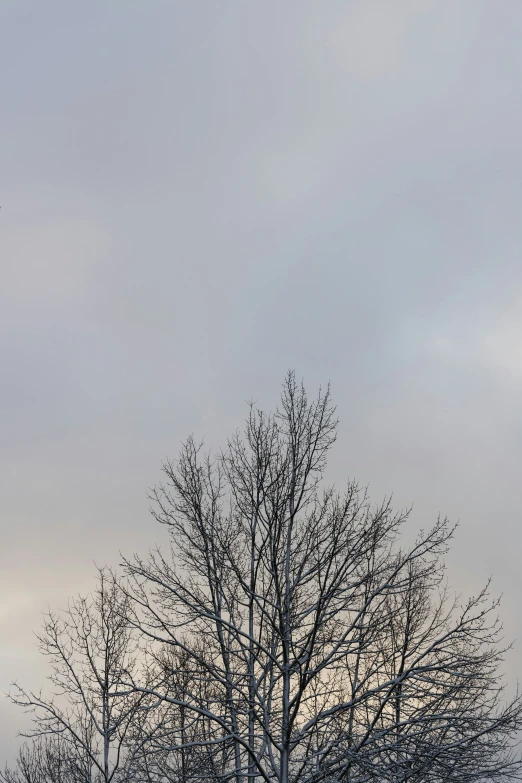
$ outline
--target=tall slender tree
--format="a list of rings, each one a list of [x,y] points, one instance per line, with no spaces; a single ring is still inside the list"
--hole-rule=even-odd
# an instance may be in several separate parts
[[[53,738],[54,743],[48,746],[34,745],[27,756],[35,766],[54,757],[59,749],[59,758],[74,759],[76,777],[80,783],[114,783],[128,780],[131,774],[133,754],[128,742],[138,718],[137,713],[145,700],[144,696],[121,685],[137,671],[137,642],[127,620],[128,600],[118,587],[114,572],[99,568],[97,588],[93,595],[72,600],[65,612],[46,614],[42,631],[38,637],[40,650],[51,662],[51,694],[29,692],[15,684],[11,699],[33,715],[33,729],[27,736]]]

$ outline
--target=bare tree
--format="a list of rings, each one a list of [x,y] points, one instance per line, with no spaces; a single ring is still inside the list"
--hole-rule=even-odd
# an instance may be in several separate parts
[[[166,482],[153,492],[155,519],[169,527],[172,549],[125,561],[126,579],[118,584],[113,573],[102,569],[94,597],[73,601],[65,613],[47,615],[39,646],[52,662],[53,695],[46,697],[17,688],[12,699],[33,713],[35,742],[22,748],[15,769],[3,772],[4,783],[226,783],[291,783],[480,783],[521,779],[520,760],[515,751],[522,714],[520,697],[507,698],[500,670],[504,653],[496,603],[485,590],[461,605],[445,587],[443,558],[454,530],[442,519],[408,547],[400,546],[401,527],[409,513],[394,513],[388,500],[375,508],[354,481],[341,494],[323,482],[327,457],[336,437],[336,421],[328,390],[311,402],[290,373],[285,381],[280,409],[269,416],[251,406],[244,435],[236,434],[214,459],[189,438],[177,462],[164,464]]]
[[[161,647],[156,651],[148,651],[154,659],[152,666],[157,687],[163,686],[162,694],[167,688],[170,700],[159,699],[153,708],[140,713],[141,723],[136,733],[137,741],[133,744],[141,750],[136,756],[134,767],[138,780],[153,783],[164,781],[171,783],[184,783],[189,780],[201,780],[220,781],[220,770],[228,767],[233,757],[233,744],[230,740],[216,745],[212,723],[207,716],[186,708],[183,701],[188,693],[197,695],[198,703],[208,710],[215,699],[215,684],[208,678],[206,668],[194,664],[193,660],[182,651],[168,647]],[[208,656],[208,650],[200,647],[199,656],[204,659]]]
[[[77,780],[84,780],[83,775],[77,776],[77,760],[70,757],[70,747],[57,735],[50,737],[39,737],[30,743],[26,743],[20,748],[14,769],[6,767],[3,773],[0,772],[0,779],[5,783],[72,783]]]
[[[351,707],[324,738],[319,751],[324,767],[336,780],[437,781],[520,780],[520,761],[512,752],[520,722],[520,703],[518,697],[503,704],[504,689],[498,670],[504,651],[500,645],[500,626],[495,613],[498,602],[489,600],[486,589],[460,607],[449,598],[442,582],[442,568],[419,569],[417,564],[409,564],[408,583],[404,592],[389,596],[386,605],[386,621],[372,639],[364,633],[355,658],[346,657],[349,688],[344,691]]]
[[[128,599],[120,592],[113,573],[105,568],[98,571],[98,586],[93,596],[72,600],[66,612],[46,614],[43,628],[38,638],[40,651],[50,659],[52,671],[49,679],[54,687],[51,696],[29,692],[16,685],[10,698],[33,714],[34,728],[27,736],[50,738],[51,744],[38,744],[24,751],[19,760],[17,775],[28,769],[50,770],[54,759],[69,759],[68,780],[74,765],[74,774],[79,783],[122,781],[129,779],[132,767],[133,751],[128,742],[137,713],[144,701],[144,696],[121,687],[122,680],[133,676],[137,668],[136,656],[137,644],[126,619]],[[18,783],[12,776],[8,783]]]
[[[154,490],[155,517],[171,529],[171,554],[155,551],[146,559],[126,560],[129,621],[148,643],[148,657],[156,684],[127,679],[138,693],[155,699],[166,708],[154,734],[155,752],[176,766],[178,780],[195,779],[311,783],[318,781],[451,781],[457,783],[518,778],[520,764],[510,751],[520,724],[521,706],[518,697],[506,702],[498,667],[502,659],[494,604],[484,592],[461,607],[448,602],[442,584],[442,558],[454,530],[441,520],[407,549],[398,547],[398,535],[407,513],[394,514],[388,501],[374,508],[353,481],[342,494],[322,483],[327,456],[336,436],[336,421],[328,390],[311,402],[290,373],[284,385],[281,408],[272,416],[251,408],[243,438],[237,433],[214,460],[189,438],[177,462],[164,464],[166,483]],[[174,665],[157,678],[157,660],[170,648]],[[199,762],[189,770],[181,766],[196,749]],[[191,731],[182,730],[182,714]]]

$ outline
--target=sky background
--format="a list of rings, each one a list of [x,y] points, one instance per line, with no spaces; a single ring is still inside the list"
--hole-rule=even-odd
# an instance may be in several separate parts
[[[38,688],[47,673],[34,642],[44,609],[65,607],[68,597],[93,587],[96,564],[117,564],[121,553],[143,552],[166,536],[148,514],[147,490],[161,478],[161,460],[177,454],[180,441],[191,432],[217,448],[244,419],[248,398],[273,408],[288,367],[313,390],[330,380],[341,424],[328,475],[339,483],[355,476],[377,501],[390,492],[398,509],[413,504],[410,532],[430,525],[439,513],[461,524],[447,567],[450,584],[467,594],[493,575],[493,592],[501,594],[506,638],[518,640],[505,668],[512,683],[519,677],[522,659],[521,489],[522,443],[522,3],[518,0],[283,0],[88,0],[0,0],[0,527],[0,691],[14,679]],[[14,757],[24,716],[0,697],[0,763]]]

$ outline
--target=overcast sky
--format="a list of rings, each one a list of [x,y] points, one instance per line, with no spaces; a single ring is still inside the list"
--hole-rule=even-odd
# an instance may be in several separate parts
[[[430,526],[439,512],[462,523],[449,561],[449,580],[458,590],[473,591],[492,573],[494,591],[502,594],[506,637],[519,639],[507,667],[514,682],[522,661],[521,571],[522,369],[522,3],[518,0],[248,0],[88,0],[0,0],[0,280],[1,402],[0,691],[15,679],[37,687],[47,672],[33,642],[43,609],[65,606],[68,596],[93,587],[95,563],[118,564],[118,552],[144,551],[165,536],[148,514],[147,490],[159,479],[161,462],[191,431],[216,447],[244,419],[247,398],[273,407],[287,368],[294,368],[312,390],[330,379],[342,426],[329,473],[340,484],[350,475],[369,485],[375,501],[392,492],[398,508],[414,504],[411,529]],[[15,753],[23,715],[0,699],[0,764]]]

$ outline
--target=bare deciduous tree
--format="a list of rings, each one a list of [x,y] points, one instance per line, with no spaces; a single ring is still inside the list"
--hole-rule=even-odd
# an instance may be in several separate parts
[[[137,645],[127,621],[127,599],[118,587],[113,573],[105,569],[99,569],[97,589],[92,597],[73,599],[65,612],[46,614],[43,630],[38,637],[40,651],[50,659],[52,671],[49,679],[54,687],[50,696],[27,691],[16,685],[11,697],[14,702],[33,714],[34,728],[28,736],[47,736],[57,741],[52,745],[37,745],[24,757],[40,764],[43,758],[50,760],[58,749],[59,757],[73,759],[75,763],[75,775],[81,783],[123,781],[129,778],[132,756],[128,741],[137,713],[144,700],[144,696],[121,687],[122,680],[133,676],[137,669],[136,656]]]
[[[14,769],[6,767],[0,778],[5,783],[72,783],[77,780],[84,780],[83,775],[78,776],[77,771],[78,759],[70,757],[70,747],[58,735],[43,737],[39,737],[30,743],[26,743],[20,748]]]
[[[214,460],[189,438],[177,462],[164,465],[167,481],[154,492],[156,519],[170,527],[172,546],[170,557],[160,552],[126,561],[131,624],[149,643],[149,660],[156,684],[131,683],[136,690],[165,706],[163,724],[154,731],[155,753],[176,760],[176,780],[197,779],[310,783],[317,781],[423,781],[462,783],[518,777],[519,763],[510,753],[520,722],[521,707],[518,697],[504,703],[496,606],[484,592],[461,607],[448,602],[442,583],[442,559],[453,530],[441,519],[409,548],[398,547],[398,534],[407,514],[394,514],[388,501],[373,509],[364,493],[352,481],[342,495],[322,483],[328,453],[336,437],[336,422],[328,391],[311,403],[291,373],[284,384],[281,407],[273,416],[251,408],[244,437],[236,435]],[[157,660],[168,648],[180,662],[158,678]],[[191,751],[200,760],[189,773],[177,763]],[[187,720],[191,732],[181,730]]]

